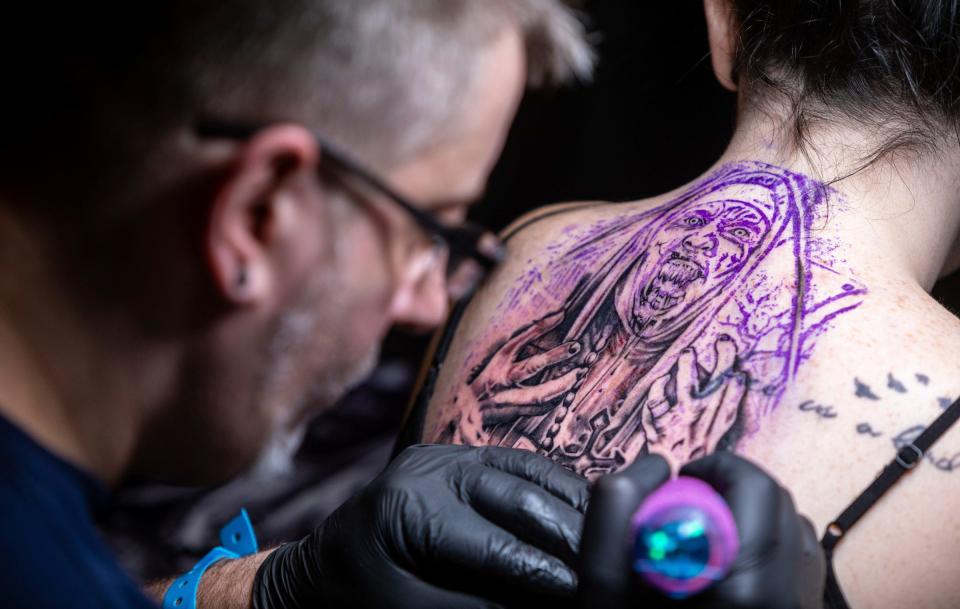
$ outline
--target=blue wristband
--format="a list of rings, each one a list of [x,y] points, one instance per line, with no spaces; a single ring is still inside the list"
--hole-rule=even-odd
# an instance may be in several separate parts
[[[258,551],[256,536],[246,511],[242,509],[239,515],[230,521],[220,532],[221,545],[212,549],[188,572],[175,580],[168,589],[163,600],[162,609],[196,609],[198,591],[200,580],[206,570],[214,563],[224,559],[235,559],[254,554]]]

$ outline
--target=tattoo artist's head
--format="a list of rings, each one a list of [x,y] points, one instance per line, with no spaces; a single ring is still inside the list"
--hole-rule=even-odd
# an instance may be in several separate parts
[[[592,56],[572,15],[555,0],[222,0],[139,4],[124,16],[83,5],[52,22],[38,13],[5,20],[4,72],[17,86],[5,87],[4,111],[9,129],[0,158],[0,256],[5,269],[0,284],[0,307],[10,326],[1,330],[48,364],[46,385],[78,404],[97,404],[103,419],[88,424],[111,427],[109,451],[128,457],[129,471],[175,480],[185,475],[218,480],[252,461],[272,436],[303,421],[306,407],[329,406],[370,369],[383,336],[392,324],[428,328],[442,322],[447,304],[443,252],[407,211],[327,156],[326,140],[442,224],[459,224],[483,190],[526,84],[555,83],[589,72]],[[197,124],[209,120],[258,125],[242,137],[198,135]]]

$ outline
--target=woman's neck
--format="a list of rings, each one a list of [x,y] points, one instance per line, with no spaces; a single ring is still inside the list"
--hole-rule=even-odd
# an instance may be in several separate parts
[[[781,124],[769,115],[755,112],[742,117],[736,134],[718,164],[745,160],[760,161],[783,167],[829,185],[839,193],[839,200],[832,202],[827,220],[817,229],[842,243],[849,262],[866,274],[887,282],[913,282],[928,292],[937,279],[960,264],[960,254],[957,250],[960,225],[960,147],[955,144],[922,150],[898,149],[870,163],[863,161],[875,156],[889,134],[873,133],[838,123],[812,130],[803,149],[781,143],[789,140]]]

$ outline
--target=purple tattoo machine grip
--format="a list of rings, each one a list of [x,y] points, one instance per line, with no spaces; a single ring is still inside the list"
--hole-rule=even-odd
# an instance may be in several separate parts
[[[648,497],[631,519],[632,567],[644,582],[671,598],[682,599],[700,593],[727,575],[739,551],[739,535],[732,513],[723,498],[708,484],[695,478],[680,477],[666,483]]]

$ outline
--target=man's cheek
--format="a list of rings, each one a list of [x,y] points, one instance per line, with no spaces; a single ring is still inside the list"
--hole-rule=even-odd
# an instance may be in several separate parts
[[[345,262],[345,272],[340,280],[341,293],[331,296],[344,298],[345,313],[359,320],[361,328],[384,318],[387,314],[393,294],[401,278],[391,267],[387,253],[381,245],[367,241],[357,241]],[[357,329],[354,325],[351,330]]]
[[[374,347],[383,339],[389,330],[391,325],[390,310],[393,292],[385,288],[387,283],[382,281],[379,285],[380,289],[363,293],[354,301],[353,305],[347,313],[351,318],[348,335],[354,344],[354,349],[362,354]]]

